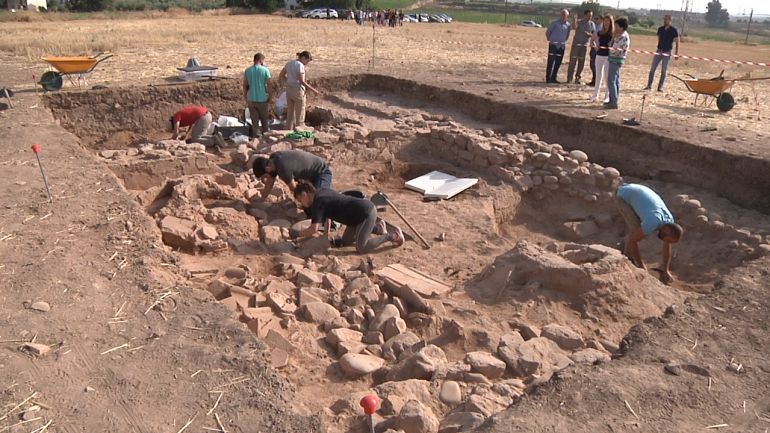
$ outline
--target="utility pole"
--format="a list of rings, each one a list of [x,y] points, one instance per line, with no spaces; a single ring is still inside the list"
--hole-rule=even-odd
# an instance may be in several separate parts
[[[683,6],[684,4],[683,13],[682,28],[681,35],[684,36],[685,34],[686,25],[687,17],[688,10],[690,6],[690,0],[683,0]]]
[[[753,7],[751,10],[747,28],[745,43],[746,44],[748,44],[749,33],[752,20],[753,16]]]
[[[508,1],[510,0],[503,0],[505,3],[505,25],[507,25],[508,6]]]

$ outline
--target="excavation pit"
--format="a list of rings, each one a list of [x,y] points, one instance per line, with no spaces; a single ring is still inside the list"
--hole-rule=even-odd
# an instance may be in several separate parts
[[[615,249],[624,228],[612,198],[624,171],[590,162],[594,152],[560,139],[542,140],[542,134],[526,131],[527,120],[547,115],[532,113],[503,117],[478,107],[477,96],[467,95],[467,106],[455,104],[463,99],[442,89],[363,77],[343,77],[323,83],[336,91],[313,103],[316,139],[292,141],[277,135],[226,150],[222,156],[198,147],[158,140],[157,131],[174,106],[207,95],[203,103],[217,113],[230,113],[239,103],[236,85],[224,83],[134,91],[109,90],[75,95],[65,113],[55,96],[48,102],[65,125],[92,120],[82,141],[105,162],[158,225],[158,238],[177,251],[191,287],[206,289],[266,344],[274,365],[298,386],[297,410],[324,416],[330,431],[344,431],[360,423],[358,398],[373,387],[383,399],[381,427],[405,422],[397,415],[410,396],[424,396],[421,411],[447,423],[452,413],[472,412],[482,420],[510,405],[555,370],[608,361],[631,326],[709,288],[730,269],[769,252],[768,225],[760,214],[742,209],[707,190],[655,180],[646,181],[661,193],[687,231],[684,241],[676,247],[672,270],[678,282],[670,287],[659,283],[656,272],[637,269]],[[280,183],[267,206],[253,200],[262,185],[249,173],[248,162],[254,154],[294,148],[323,155],[333,168],[335,189],[383,190],[433,245],[426,251],[415,238],[399,249],[387,249],[362,259],[349,248],[331,249],[321,244],[296,246],[288,237],[288,227],[305,219]],[[404,181],[433,170],[481,179],[478,185],[451,200],[425,203],[419,194],[403,189]],[[397,264],[409,268],[434,296],[405,291],[388,269]],[[660,242],[649,238],[642,243],[642,253],[652,268],[660,258]],[[461,402],[440,398],[447,383],[459,383]],[[391,223],[406,228],[391,209],[381,215]],[[599,153],[603,164],[617,151]],[[138,136],[147,137],[149,145],[134,142]],[[740,200],[753,197],[752,188]],[[114,110],[98,110],[101,103]]]

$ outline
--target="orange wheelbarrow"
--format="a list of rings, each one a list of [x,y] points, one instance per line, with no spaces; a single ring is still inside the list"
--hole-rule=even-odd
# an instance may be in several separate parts
[[[737,81],[752,81],[770,79],[770,77],[754,78],[747,76],[741,78],[731,79],[726,79],[723,77],[724,71],[723,69],[719,76],[708,79],[699,79],[688,74],[685,74],[690,78],[682,78],[670,73],[668,75],[684,83],[689,91],[696,94],[694,104],[697,105],[699,95],[704,97],[703,105],[710,105],[715,99],[720,112],[725,112],[729,111],[735,106],[735,101],[732,95],[728,92]]]
[[[54,57],[53,55],[41,58],[57,71],[50,70],[43,73],[38,83],[47,91],[52,91],[59,90],[63,84],[63,77],[67,75],[72,84],[81,87],[81,83],[86,84],[86,76],[93,71],[99,63],[112,57],[112,53],[103,53],[101,52],[93,56]],[[77,81],[72,79],[73,75],[77,77]]]

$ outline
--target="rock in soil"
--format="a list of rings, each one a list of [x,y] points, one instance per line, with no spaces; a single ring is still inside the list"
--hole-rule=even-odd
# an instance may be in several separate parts
[[[371,373],[382,367],[386,362],[381,358],[370,355],[363,354],[347,353],[340,358],[339,365],[344,374],[349,377],[357,377]]]
[[[42,312],[46,312],[50,311],[51,307],[50,306],[47,302],[43,301],[39,301],[32,304],[31,304],[30,308],[34,310]]]
[[[453,405],[458,404],[462,402],[462,392],[459,383],[454,381],[446,380],[442,385],[439,397],[441,401],[448,405]]]
[[[397,421],[397,426],[406,433],[437,433],[439,424],[432,410],[417,400],[408,400],[399,413]]]
[[[506,366],[505,362],[495,357],[491,354],[486,352],[473,352],[466,354],[465,362],[471,365],[471,371],[483,374],[485,376],[490,379],[496,379],[502,376],[505,371]]]
[[[335,318],[340,317],[339,311],[331,305],[321,302],[311,302],[306,304],[300,309],[300,313],[307,321],[318,324],[322,324],[333,321]]]
[[[549,324],[542,328],[541,336],[556,342],[559,347],[565,350],[576,350],[585,347],[585,343],[581,335],[568,327],[556,324]]]

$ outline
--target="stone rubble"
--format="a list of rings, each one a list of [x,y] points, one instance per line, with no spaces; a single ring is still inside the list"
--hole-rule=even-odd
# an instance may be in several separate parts
[[[449,163],[473,168],[502,180],[520,193],[540,199],[559,194],[609,205],[622,179],[618,170],[590,162],[587,153],[542,141],[536,134],[498,134],[490,130],[469,130],[442,116],[425,115],[422,119],[394,119],[396,127],[364,127],[321,111],[316,114],[330,124],[317,128],[315,140],[288,141],[276,136],[237,146],[230,154],[233,165],[248,171],[242,173],[190,174],[147,190],[136,197],[157,222],[164,243],[174,249],[199,254],[225,251],[274,254],[275,275],[257,275],[241,267],[229,267],[207,284],[212,296],[268,345],[274,368],[294,368],[304,349],[298,344],[313,340],[324,348],[339,375],[371,385],[382,400],[377,423],[379,431],[403,431],[407,433],[450,433],[475,429],[491,416],[513,404],[529,389],[546,381],[555,373],[574,364],[608,363],[619,346],[600,335],[584,336],[562,323],[549,323],[541,328],[518,317],[508,318],[509,332],[493,336],[442,319],[433,309],[437,297],[425,296],[407,285],[395,285],[377,275],[387,264],[372,269],[371,263],[328,255],[330,245],[325,235],[299,244],[288,238],[288,227],[307,227],[307,217],[297,209],[284,185],[278,181],[266,202],[258,201],[263,185],[248,172],[256,157],[280,150],[300,148],[328,157],[333,147],[342,160],[393,160],[396,142],[418,135],[428,140],[430,151]],[[515,265],[514,290],[552,290],[568,294],[601,308],[623,304],[617,293],[629,288],[623,278],[652,278],[634,268],[618,251],[604,246],[556,243],[545,247],[522,241],[495,261],[496,266],[485,279],[498,291],[500,276]],[[672,201],[672,211],[685,222],[736,238],[733,248],[749,256],[770,253],[770,237],[725,223],[697,200],[683,194]],[[205,154],[205,147],[166,141],[133,149],[100,153],[112,164],[134,157],[143,161]],[[563,236],[581,243],[614,224],[611,217],[595,215],[562,223]],[[468,344],[459,355],[426,335],[428,329],[445,329],[448,344]],[[360,412],[355,404],[339,403],[348,409],[328,408],[341,420]]]

